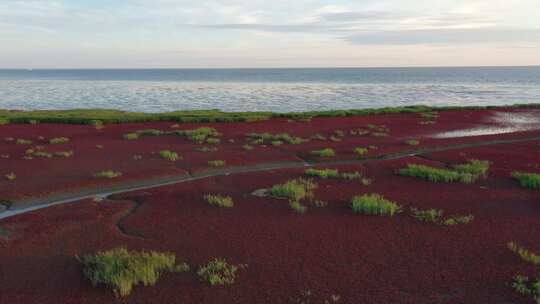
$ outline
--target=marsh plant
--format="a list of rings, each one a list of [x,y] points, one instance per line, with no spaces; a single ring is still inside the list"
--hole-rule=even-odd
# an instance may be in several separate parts
[[[411,208],[410,211],[412,216],[420,221],[430,223],[446,226],[452,226],[460,224],[468,224],[474,220],[474,216],[469,214],[470,215],[457,215],[451,216],[444,218],[444,210],[434,209],[429,209],[423,210],[415,208]]]
[[[378,194],[365,194],[367,195],[357,196],[353,197],[352,202],[352,208],[353,212],[363,214],[373,215],[388,216],[393,216],[401,212],[402,210],[401,206],[394,202],[386,199],[382,196]]]
[[[209,283],[213,286],[216,285],[229,285],[235,282],[237,273],[240,268],[244,268],[248,265],[233,265],[228,263],[225,259],[221,258],[216,258],[204,265],[200,266],[197,272],[198,276],[203,280]]]
[[[309,176],[316,177],[323,179],[337,179],[352,180],[359,179],[363,178],[361,173],[356,171],[352,172],[339,172],[339,170],[335,169],[319,169],[311,168],[305,170],[305,174]]]
[[[322,157],[333,157],[336,155],[334,150],[330,148],[323,148],[325,149],[315,150],[314,150],[309,153],[313,156]]]
[[[178,152],[173,152],[169,150],[164,150],[159,152],[160,157],[169,161],[174,162],[182,159],[182,156],[177,153]]]
[[[313,191],[317,188],[318,184],[309,179],[304,179],[300,178],[298,179],[293,179],[288,181],[283,184],[278,184],[271,187],[268,192],[272,196],[282,198],[286,198],[292,201],[298,202],[304,199],[313,199],[314,195]]]
[[[534,173],[520,172],[514,171],[511,176],[519,181],[521,186],[524,187],[534,189],[540,189],[540,174],[538,173]]]
[[[202,146],[204,147],[200,147],[196,148],[196,151],[205,153],[216,152],[218,151],[218,148],[216,147],[212,147]]]
[[[369,152],[369,149],[367,148],[361,147],[357,147],[353,150],[354,152],[354,153],[360,156],[363,156]]]
[[[70,142],[70,139],[66,137],[57,137],[49,140],[49,143],[52,144],[65,144]]]
[[[518,245],[514,242],[509,242],[507,245],[508,249],[515,253],[516,254],[523,260],[534,265],[540,265],[540,255],[538,255],[532,252],[525,248]]]
[[[204,196],[204,199],[211,205],[222,208],[232,208],[234,205],[233,199],[230,196],[213,195],[208,194]]]
[[[279,142],[296,145],[309,141],[300,137],[292,136],[287,133],[274,134],[270,133],[250,133],[246,135],[252,144],[258,145],[266,143]]]
[[[76,258],[83,264],[85,276],[90,280],[93,286],[100,284],[106,285],[112,289],[117,297],[124,297],[129,295],[134,287],[141,284],[145,286],[154,286],[162,274],[169,272],[185,272],[189,271],[189,267],[186,263],[176,264],[176,258],[174,254],[168,252],[144,251],[129,251],[123,247],[110,250],[87,255]]]
[[[13,181],[16,180],[17,177],[15,173],[12,172],[4,175],[5,179],[9,181]]]
[[[212,161],[208,161],[207,164],[212,167],[222,167],[226,165],[226,161],[222,160],[210,160]]]
[[[127,140],[137,140],[139,138],[139,134],[137,133],[128,133],[123,135],[123,138]]]
[[[412,146],[418,146],[420,143],[420,141],[415,139],[410,139],[412,140],[407,140],[406,143],[407,145]]]
[[[530,296],[538,304],[540,304],[540,278],[535,279],[530,279],[526,276],[518,275],[513,278],[511,286],[519,293],[525,296]]]
[[[32,140],[22,139],[17,139],[16,142],[17,145],[30,145],[34,142]]]
[[[307,212],[307,207],[299,202],[300,201],[290,201],[289,206],[290,204],[291,209],[300,214],[303,214]]]
[[[453,182],[472,183],[481,177],[486,177],[490,164],[488,161],[476,160],[471,160],[467,163],[453,166],[453,169],[446,169],[430,167],[425,165],[412,164],[408,164],[407,167],[399,170],[398,174],[405,176],[415,177],[434,182]]]
[[[106,178],[111,179],[116,178],[122,176],[122,173],[120,172],[115,171],[111,170],[106,170],[108,171],[102,171],[95,174],[94,175],[95,177],[102,178]]]

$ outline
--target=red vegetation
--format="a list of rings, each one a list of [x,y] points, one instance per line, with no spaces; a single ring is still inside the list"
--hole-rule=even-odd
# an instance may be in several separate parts
[[[252,196],[251,192],[304,175],[302,169],[280,170],[203,179],[198,181],[119,195],[102,202],[86,201],[39,210],[0,221],[0,303],[237,303],[295,303],[304,290],[312,291],[311,303],[322,303],[332,295],[339,295],[343,303],[533,303],[514,291],[508,284],[517,273],[535,277],[539,269],[522,261],[505,247],[507,242],[514,241],[540,254],[540,191],[522,188],[508,176],[514,169],[539,172],[540,157],[538,142],[478,147],[386,161],[371,161],[362,165],[335,167],[343,171],[359,171],[374,182],[365,187],[358,181],[316,179],[315,199],[328,201],[328,206],[320,208],[307,201],[308,211],[303,216],[291,210],[286,200]],[[77,155],[72,159],[17,160],[6,170],[18,173],[16,182],[0,181],[2,196],[28,192],[36,194],[56,185],[58,191],[87,185],[88,176],[102,168],[122,171],[127,178],[158,174],[170,174],[177,170],[202,170],[207,160],[222,159],[231,165],[297,160],[312,149],[330,147],[336,149],[338,160],[355,158],[351,151],[356,146],[377,145],[376,154],[414,149],[403,142],[407,139],[418,138],[423,146],[540,135],[538,131],[515,134],[443,140],[423,137],[440,131],[475,126],[490,112],[443,112],[435,125],[419,125],[419,115],[389,115],[369,117],[322,118],[310,123],[281,120],[240,124],[209,124],[224,134],[218,152],[192,152],[198,145],[177,137],[147,137],[134,141],[122,140],[122,133],[144,128],[169,128],[169,123],[108,126],[100,131],[78,126],[6,126],[13,137],[28,138],[28,130],[38,128],[46,138],[64,136],[72,138],[71,148]],[[92,288],[74,256],[118,246],[174,252],[180,261],[186,261],[194,268],[216,257],[223,257],[233,264],[248,264],[247,269],[240,271],[236,283],[226,287],[212,287],[198,278],[194,272],[166,275],[153,287],[136,287],[129,298],[116,300],[112,292],[104,287]],[[405,213],[390,218],[352,214],[349,203],[352,196],[377,192],[405,207],[444,209],[447,215],[473,214],[475,219],[468,225],[443,226],[421,223]],[[442,167],[460,163],[469,158],[489,160],[493,163],[488,177],[472,184],[436,183],[396,175],[395,171],[410,162]],[[345,131],[361,128],[367,124],[384,124],[391,130],[389,137],[345,136],[342,142],[326,141],[243,150],[245,134],[251,132],[287,132],[292,135],[306,137],[318,132],[328,137],[336,128]],[[230,209],[215,208],[204,201],[204,194],[230,195],[236,204]],[[165,148],[183,153],[184,161],[171,163],[150,154]],[[25,149],[8,143],[1,143],[16,158],[20,158]],[[98,142],[104,145],[102,154],[91,153]],[[131,154],[143,154],[143,161],[132,161]],[[39,163],[43,171],[34,171]],[[75,163],[83,169],[74,170]]]

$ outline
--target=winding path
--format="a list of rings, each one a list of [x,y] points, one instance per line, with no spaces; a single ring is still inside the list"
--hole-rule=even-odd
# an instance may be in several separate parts
[[[246,173],[263,172],[273,170],[320,166],[326,166],[356,164],[363,164],[368,162],[390,160],[422,155],[431,153],[463,149],[475,147],[535,141],[540,141],[540,136],[526,138],[483,141],[428,148],[406,151],[383,155],[375,157],[351,160],[342,160],[322,162],[285,162],[261,164],[227,168],[219,170],[215,170],[194,174],[186,174],[161,178],[156,178],[123,183],[114,186],[102,187],[95,189],[88,189],[73,193],[65,193],[48,197],[19,202],[13,205],[6,211],[0,214],[0,220],[17,215],[61,204],[65,204],[96,197],[106,198],[114,194],[118,194],[189,182],[212,177],[223,176]]]

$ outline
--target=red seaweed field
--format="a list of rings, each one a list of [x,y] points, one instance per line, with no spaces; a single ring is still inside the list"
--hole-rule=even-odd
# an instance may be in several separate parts
[[[524,186],[512,175],[516,172],[540,173],[540,126],[531,121],[511,130],[513,117],[540,117],[538,109],[499,108],[490,110],[453,110],[422,115],[418,113],[318,118],[307,120],[272,119],[253,122],[176,124],[172,122],[109,124],[102,127],[54,124],[8,124],[0,126],[0,202],[7,212],[40,204],[62,194],[76,198],[79,193],[127,189],[116,194],[75,201],[3,218],[0,211],[0,303],[314,303],[417,303],[422,304],[487,303],[502,304],[535,303],[534,294],[520,294],[512,284],[516,274],[540,279],[540,263],[530,262],[507,247],[512,241],[540,259],[540,190]],[[93,286],[84,273],[79,257],[119,247],[174,253],[177,260],[191,266],[188,272],[163,273],[154,286],[136,285],[129,296],[119,297],[106,285]],[[458,166],[474,160],[484,161],[490,168],[470,181],[439,182],[400,173],[409,165],[422,165],[436,170],[459,172]],[[233,285],[211,285],[197,273],[200,266],[216,258],[222,258],[239,266]],[[391,216],[352,212],[352,198],[376,194],[398,205],[401,211]],[[273,193],[273,187],[293,180],[312,183],[296,201]],[[229,196],[235,205],[224,209],[209,204],[204,195]],[[213,133],[202,140],[178,131],[195,130],[212,127]],[[419,210],[439,210],[443,214],[440,220],[420,219]],[[152,180],[187,177],[167,186],[152,185]],[[312,169],[343,174],[325,178],[308,173]],[[94,176],[98,172],[111,170],[122,174],[112,178]],[[145,189],[129,191],[129,184],[147,180]],[[177,152],[178,159],[166,159],[161,151]],[[317,155],[316,150],[331,149],[332,155]],[[151,136],[140,130],[160,130]],[[293,200],[305,209],[293,208]],[[55,144],[54,138],[69,139]],[[128,140],[126,134],[139,134]]]

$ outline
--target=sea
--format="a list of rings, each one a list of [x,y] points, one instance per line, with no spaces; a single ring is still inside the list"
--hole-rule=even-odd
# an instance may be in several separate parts
[[[0,109],[29,110],[89,109],[100,108],[147,112],[164,112],[181,110],[218,109],[225,111],[267,111],[280,112],[372,108],[417,105],[442,106],[503,105],[533,103],[540,103],[540,67],[443,67],[437,68],[305,68],[247,69],[72,69],[0,70]]]

